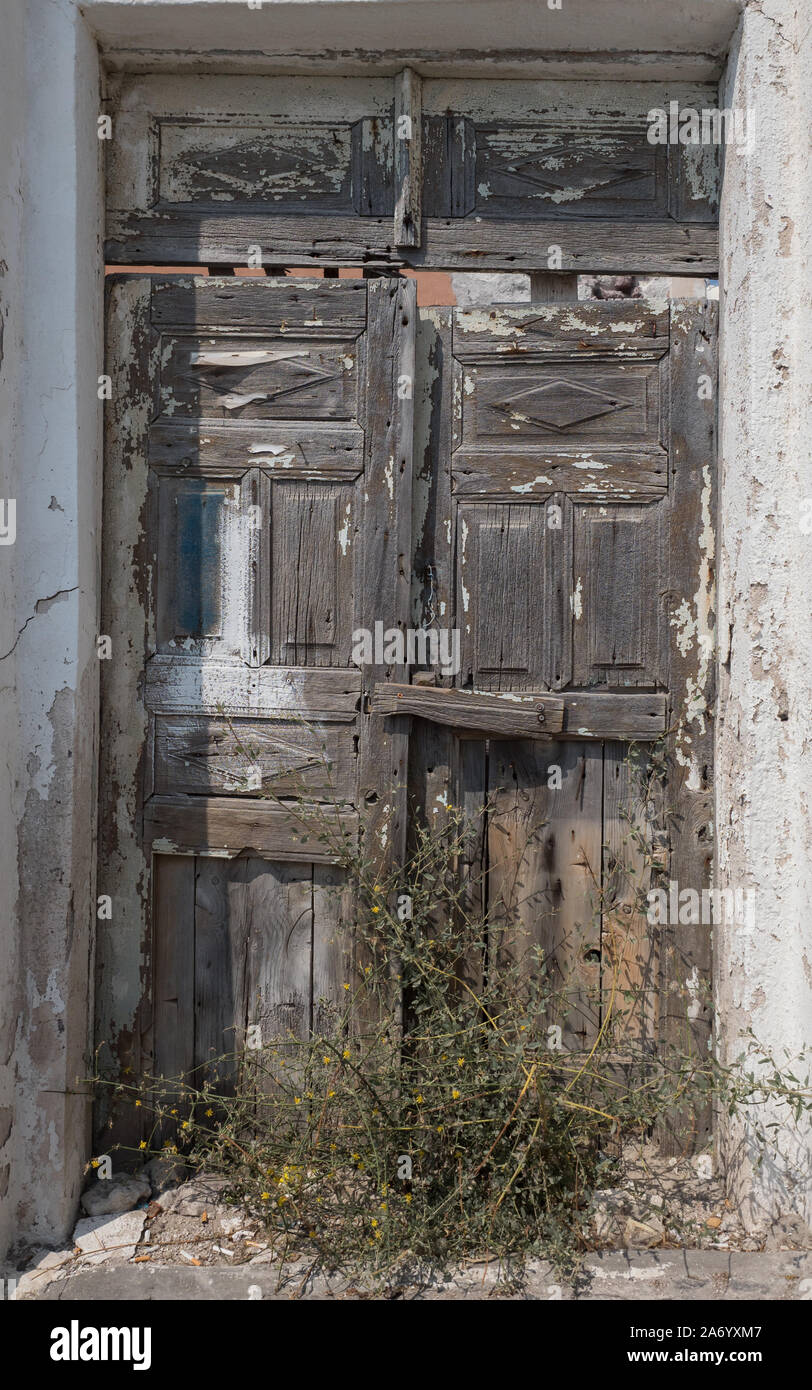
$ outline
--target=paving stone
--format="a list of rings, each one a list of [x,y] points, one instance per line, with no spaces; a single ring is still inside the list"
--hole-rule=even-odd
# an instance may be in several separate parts
[[[146,1218],[144,1212],[131,1211],[112,1216],[98,1216],[85,1218],[79,1221],[74,1232],[74,1243],[80,1248],[84,1264],[97,1264],[111,1261],[125,1261],[134,1255]]]

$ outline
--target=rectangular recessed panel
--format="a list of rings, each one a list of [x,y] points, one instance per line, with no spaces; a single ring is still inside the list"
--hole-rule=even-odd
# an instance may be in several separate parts
[[[157,598],[156,629],[158,651],[235,657],[241,650],[241,625],[246,583],[245,550],[247,531],[241,517],[243,502],[240,480],[226,478],[151,474],[152,501],[151,533],[154,537],[154,581]]]
[[[352,488],[335,484],[279,484],[274,484],[272,508],[272,660],[281,664],[308,665],[344,665],[350,662],[353,597]]]
[[[588,124],[567,123],[476,125],[476,212],[482,216],[501,217],[639,217],[663,215],[667,199],[667,150],[648,143],[643,119],[633,125],[617,120],[602,124],[593,118]]]
[[[660,585],[662,502],[646,506],[576,506],[575,512],[574,584],[572,602],[574,617],[574,677],[576,684],[657,684],[660,679]]]
[[[590,645],[593,664],[609,666],[638,666],[641,662],[641,620],[644,598],[641,586],[643,578],[643,558],[641,551],[640,521],[603,518],[592,518],[592,551],[589,583],[591,600]]]
[[[175,792],[206,795],[289,796],[303,795],[309,798],[353,801],[354,795],[355,753],[350,730],[345,723],[332,724],[290,719],[249,720],[237,717],[228,719],[181,716],[157,716],[155,722],[155,792],[160,795]]]
[[[541,642],[533,641],[541,614],[544,577],[544,509],[525,505],[498,504],[460,508],[458,523],[458,569],[456,621],[461,631],[462,670],[458,681],[463,685],[471,681],[476,689],[527,689],[543,683],[539,671],[542,660]]]
[[[220,336],[207,338],[178,338],[169,340],[161,376],[161,414],[174,420],[185,416],[228,420],[251,419],[355,419],[357,412],[358,349],[355,341],[318,343],[290,338],[240,338]]]
[[[176,496],[175,569],[176,635],[219,636],[221,625],[221,540],[225,494],[222,490],[200,484],[193,486],[186,485]]]
[[[279,206],[351,208],[352,131],[350,125],[313,122],[232,122],[214,124],[162,121],[159,128],[159,200],[166,204],[256,204]]]
[[[464,438],[467,442],[532,438],[548,446],[563,445],[574,436],[604,439],[607,444],[620,446],[630,441],[657,441],[659,420],[658,369],[650,365],[582,366],[568,363],[517,367],[486,366],[467,370],[463,405]]]

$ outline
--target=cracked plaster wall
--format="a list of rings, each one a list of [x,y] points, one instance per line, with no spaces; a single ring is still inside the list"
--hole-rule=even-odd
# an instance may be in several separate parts
[[[0,766],[0,917],[4,966],[0,975],[0,1256],[13,1238],[54,1242],[71,1228],[87,1152],[88,1106],[75,1082],[88,1072],[92,940],[98,663],[96,657],[99,515],[101,487],[97,382],[101,354],[100,153],[96,130],[99,68],[95,46],[70,0],[6,0],[0,68],[0,183],[0,310],[6,354],[0,368],[0,495],[16,499],[16,542],[0,548],[0,715],[3,733]]]
[[[719,928],[716,944],[716,994],[722,1046],[727,1057],[738,1051],[737,1035],[750,1026],[771,1049],[796,1051],[812,1038],[812,534],[805,534],[803,498],[812,512],[812,179],[808,168],[812,141],[812,14],[799,0],[765,0],[748,5],[729,57],[721,104],[753,110],[756,134],[748,150],[727,148],[721,214],[720,586],[720,695],[716,750],[717,873],[721,885],[755,891],[754,925]],[[786,1111],[772,1116],[782,1123],[760,1169],[754,1123],[721,1120],[720,1140],[734,1195],[745,1202],[750,1226],[756,1229],[780,1211],[795,1209],[812,1222],[809,1133],[786,1124]]]

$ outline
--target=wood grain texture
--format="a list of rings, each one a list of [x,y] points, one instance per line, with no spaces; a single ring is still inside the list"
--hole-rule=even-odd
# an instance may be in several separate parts
[[[234,716],[281,717],[288,714],[306,717],[328,715],[337,720],[354,721],[360,703],[362,679],[358,669],[251,667],[235,662],[206,662],[191,658],[158,655],[147,663],[144,683],[146,703],[155,713],[196,713],[222,717],[224,709]]]
[[[112,212],[108,215],[104,258],[111,264],[180,264],[215,261],[243,264],[248,244],[259,246],[263,265],[368,265],[396,269],[403,265],[418,269],[534,272],[548,270],[550,245],[561,245],[561,269],[576,273],[684,275],[716,276],[719,268],[718,233],[716,225],[665,220],[614,223],[603,220],[545,221],[499,220],[478,223],[465,219],[424,217],[420,248],[394,247],[391,215],[365,217],[310,215],[269,217],[239,210],[226,215],[222,212],[142,213]]]
[[[544,694],[526,697],[475,694],[460,690],[378,683],[374,689],[371,709],[377,715],[412,714],[457,729],[470,729],[506,735],[541,736],[560,732],[563,722],[564,700]]]
[[[603,757],[601,747],[572,743],[531,744],[524,741],[492,745],[489,767],[489,791],[494,807],[488,819],[489,911],[496,924],[496,968],[526,959],[528,971],[540,969],[534,953],[540,950],[551,986],[559,997],[548,1022],[561,1025],[564,1048],[589,1046],[600,1027],[600,1001]]]
[[[365,462],[365,487],[369,498],[364,535],[361,610],[367,617],[370,630],[380,621],[385,629],[408,627],[411,573],[411,519],[416,310],[416,289],[413,281],[369,281],[369,363],[367,379],[367,452]],[[360,798],[364,808],[364,852],[368,863],[378,865],[382,877],[403,859],[406,830],[408,758],[408,724],[366,714],[360,754]],[[368,699],[376,682],[406,680],[407,668],[378,661],[363,667],[364,694]],[[400,398],[397,389],[401,378],[411,383],[409,394]]]
[[[311,818],[302,819],[302,813],[266,801],[253,802],[245,798],[224,796],[209,798],[176,793],[169,796],[153,796],[146,804],[144,815],[144,836],[156,852],[233,857],[247,850],[268,858],[303,863],[335,863],[340,856],[337,847],[345,838],[352,842],[358,831],[358,815],[353,811],[334,807],[320,812],[317,823]]]
[[[476,498],[497,502],[510,502],[522,498],[557,501],[550,493],[560,493],[582,501],[647,500],[663,496],[667,487],[667,455],[665,451],[629,448],[626,453],[600,447],[578,450],[569,458],[560,449],[526,448],[520,452],[515,446],[497,450],[459,448],[453,459],[453,493],[457,499]]]
[[[647,893],[660,882],[652,863],[659,854],[664,832],[664,789],[662,780],[649,770],[645,751],[614,740],[604,744],[604,805],[602,968],[602,1008],[612,1042],[619,1049],[631,1045],[653,1051],[657,1042],[659,1019],[660,932],[657,926],[648,922],[645,907]]]
[[[154,768],[154,791],[158,794],[244,795],[305,796],[308,800],[353,802],[355,791],[355,758],[345,724],[276,719],[271,720],[223,719],[162,715],[155,718]]]
[[[394,79],[394,149],[393,153],[395,194],[394,223],[394,246],[419,246],[421,234],[423,169],[422,148],[423,125],[422,112],[422,84],[420,76],[412,68],[404,68]]]

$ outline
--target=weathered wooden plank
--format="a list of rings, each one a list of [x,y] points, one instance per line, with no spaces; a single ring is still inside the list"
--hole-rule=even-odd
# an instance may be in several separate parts
[[[711,884],[713,843],[713,780],[715,677],[715,612],[714,521],[716,509],[716,429],[717,305],[676,301],[671,307],[671,475],[667,579],[667,626],[669,641],[670,736],[667,744],[671,775],[669,791],[670,881],[699,892]],[[662,928],[662,983],[661,1026],[663,1040],[681,1051],[706,1056],[711,1030],[710,988],[712,959],[711,925],[669,923]],[[674,1111],[663,1129],[662,1141],[666,1153],[677,1153],[694,1144],[702,1145],[710,1131],[710,1107]],[[711,381],[711,393],[697,389],[705,376]]]
[[[542,361],[545,355],[564,361],[570,355],[579,361],[595,358],[605,359],[608,354],[620,361],[659,360],[668,350],[668,310],[659,305],[642,300],[632,301],[580,301],[574,304],[500,306],[456,309],[453,321],[453,348],[455,356],[463,360],[485,361],[531,355]]]
[[[313,865],[313,916],[312,1031],[316,1035],[336,1038],[348,1031],[350,1006],[354,988],[352,970],[354,935],[357,928],[352,891],[343,868]]]
[[[359,708],[362,678],[357,669],[247,667],[240,662],[205,661],[157,655],[146,666],[144,694],[147,706],[155,713],[221,716],[224,710],[235,716],[276,717],[289,713],[307,719],[312,716],[328,715],[334,720],[354,721]]]
[[[368,282],[367,450],[364,487],[369,500],[365,511],[362,589],[359,610],[370,630],[380,620],[385,629],[408,626],[410,600],[413,421],[415,362],[416,290],[414,281],[381,279]],[[364,853],[369,864],[379,864],[382,876],[402,862],[406,836],[408,725],[393,719],[377,719],[366,713],[360,753],[360,804],[364,804]],[[407,667],[378,661],[363,667],[364,692],[368,697],[376,681],[405,681]],[[404,380],[409,383],[408,395],[397,387]]]
[[[195,1085],[202,1085],[205,1079],[223,1093],[233,1092],[238,1076],[237,1051],[243,1046],[246,1016],[246,958],[248,943],[248,922],[246,916],[246,884],[247,862],[243,857],[231,862],[203,856],[195,861],[194,921],[195,925],[193,978],[194,983]]]
[[[195,1062],[195,999],[194,995],[195,925],[195,859],[191,856],[155,855],[152,862],[153,894],[151,965],[152,1025],[152,1071],[156,1077],[164,1077],[169,1084],[164,1091],[167,1096],[177,1096],[185,1079],[190,1078]],[[162,1123],[159,1133],[160,1143],[169,1140],[176,1127],[170,1123]]]
[[[467,831],[457,863],[460,887],[460,920],[471,944],[459,964],[458,973],[462,983],[477,994],[482,985],[486,968],[489,897],[488,862],[488,819],[490,812],[486,805],[488,794],[488,745],[484,740],[454,739],[454,769],[456,776],[455,802]],[[483,938],[484,949],[477,949],[473,943],[478,934]]]
[[[405,262],[414,268],[460,270],[530,272],[549,269],[550,246],[561,246],[561,270],[580,273],[718,274],[718,232],[715,225],[655,219],[636,222],[599,219],[571,220],[479,219],[476,215],[463,219],[424,219],[422,248],[399,250]]]
[[[294,425],[287,423],[251,423],[213,421],[186,423],[160,419],[150,429],[149,450],[150,463],[157,470],[182,470],[218,475],[229,469],[243,470],[256,466],[273,475],[281,474],[290,479],[355,478],[363,469],[363,430],[356,425]]]
[[[663,783],[649,766],[647,752],[612,740],[604,744],[604,813],[602,971],[602,1014],[612,1046],[654,1047],[657,1038],[659,998],[659,929],[647,921],[646,911],[641,906],[649,889],[658,883],[653,868],[664,832]]]
[[[413,547],[411,597],[412,621],[417,628],[431,629],[452,626],[454,575],[453,505],[451,496],[453,363],[451,353],[451,308],[419,309],[416,342],[415,420],[414,428]],[[435,678],[439,684],[449,684],[452,678],[437,668]]]
[[[146,805],[144,815],[144,832],[154,851],[229,858],[246,851],[282,861],[313,863],[334,863],[338,857],[337,846],[341,837],[355,838],[358,830],[358,815],[353,811],[336,807],[320,809],[318,816],[303,819],[301,814],[273,804],[252,802],[239,797],[204,797],[174,794],[170,796],[153,796]]]
[[[180,276],[152,279],[152,323],[163,330],[170,328],[248,330],[257,333],[266,330],[283,331],[288,334],[346,338],[350,332],[360,333],[365,325],[364,285],[354,280],[278,279],[231,278],[221,285],[217,280]]]
[[[544,746],[521,741],[491,745],[488,789],[494,807],[488,818],[489,910],[494,921],[496,969],[507,969],[509,962],[520,963],[530,972],[535,947],[542,951],[549,982],[558,997],[546,1021],[561,1027],[563,1049],[588,1046],[596,1037],[600,1021],[601,871],[602,839],[602,747],[552,742]]]
[[[574,302],[578,300],[578,276],[569,272],[555,271],[541,271],[530,274],[530,298],[533,303],[549,303]]]
[[[476,198],[475,177],[475,140],[473,123],[464,116],[443,115],[423,116],[423,210],[427,217],[463,217],[473,210]]]
[[[620,739],[630,741],[652,741],[661,737],[667,728],[668,702],[664,695],[653,693],[597,693],[580,692],[564,692],[564,734],[569,737],[589,739]]]
[[[665,696],[656,694],[624,694],[562,691],[558,696],[545,692],[470,692],[465,690],[399,685],[387,682],[375,685],[372,702],[373,714],[410,714],[458,729],[475,729],[499,736],[548,737],[562,734],[579,740],[617,738],[638,741],[649,741],[660,737],[666,729],[667,702]],[[543,725],[538,719],[539,708],[545,713]]]
[[[371,710],[377,715],[411,714],[458,729],[471,729],[499,734],[536,737],[558,733],[563,725],[564,699],[548,695],[478,694],[461,690],[379,683],[374,688]]]
[[[366,118],[356,123],[353,132],[353,206],[361,217],[392,217],[395,199],[393,175],[393,127],[391,116]]]
[[[292,1103],[298,1094],[301,1105],[307,1106],[301,1087],[304,1077],[305,1050],[311,1027],[314,912],[311,867],[284,863],[268,863],[250,859],[247,870],[247,908],[250,923],[246,967],[246,1017],[251,1048],[261,1049],[262,1071],[256,1078],[259,1091],[273,1091],[275,1077],[291,1093]]]
[[[266,214],[220,214],[110,213],[104,252],[108,263],[137,264],[188,264],[213,260],[242,263],[247,245],[259,246],[262,265],[370,265],[424,269],[531,272],[548,270],[550,245],[561,245],[561,269],[574,273],[694,275],[716,276],[719,268],[718,235],[716,225],[679,223],[672,220],[610,223],[600,219],[568,222],[564,231],[561,221],[497,221],[472,225],[467,218],[424,218],[421,248],[393,247],[390,217],[280,216],[271,220]]]
[[[242,794],[255,797],[270,793],[278,797],[303,795],[310,800],[340,800],[351,804],[355,794],[356,756],[345,724],[320,721],[309,725],[298,719],[233,719],[159,715],[155,721],[154,760],[154,790],[156,794]]]
[[[421,91],[421,78],[413,69],[406,67],[395,77],[394,114],[394,181],[395,187],[394,246],[419,246],[421,234],[423,165],[422,160],[422,135],[423,129]]]
[[[527,448],[520,453],[514,448],[496,451],[460,449],[453,456],[453,494],[458,499],[480,498],[502,502],[515,501],[523,497],[545,498],[552,492],[560,492],[581,500],[647,500],[663,496],[667,488],[667,456],[664,451],[641,449],[613,450],[591,447],[572,450],[570,456],[559,446],[559,450]]]

